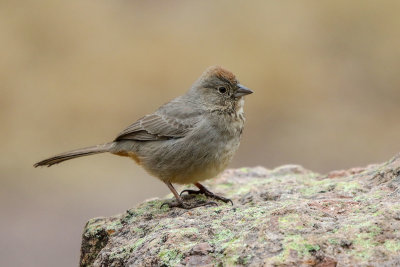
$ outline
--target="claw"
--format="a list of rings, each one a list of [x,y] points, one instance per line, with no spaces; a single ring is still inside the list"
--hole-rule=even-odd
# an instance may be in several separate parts
[[[233,207],[233,201],[230,199],[220,196],[214,194],[211,196],[208,197],[216,198],[215,199],[223,201],[225,203],[230,203]]]

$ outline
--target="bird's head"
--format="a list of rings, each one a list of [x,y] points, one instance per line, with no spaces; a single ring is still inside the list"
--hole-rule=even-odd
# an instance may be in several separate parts
[[[254,92],[240,84],[233,73],[219,66],[212,66],[207,69],[193,85],[190,91],[190,93],[196,97],[203,103],[209,105],[224,106],[228,107],[229,106],[235,107],[239,101],[243,99],[243,96],[253,93]]]

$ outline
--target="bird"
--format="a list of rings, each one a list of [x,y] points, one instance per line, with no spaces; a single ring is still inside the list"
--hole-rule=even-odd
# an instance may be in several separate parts
[[[44,166],[48,167],[75,158],[107,152],[120,156],[131,158],[140,165],[151,175],[156,177],[166,184],[175,197],[175,201],[164,203],[170,207],[189,209],[209,205],[217,205],[213,201],[193,204],[185,203],[182,197],[182,193],[195,194],[204,194],[206,197],[233,204],[231,200],[213,193],[199,182],[215,177],[225,169],[239,147],[245,120],[243,108],[244,104],[244,97],[254,92],[240,83],[231,71],[219,66],[212,66],[207,68],[193,84],[186,93],[159,107],[154,113],[146,115],[135,122],[119,133],[112,142],[65,152],[35,163],[34,167]],[[184,190],[179,194],[172,184],[194,184],[199,190]]]

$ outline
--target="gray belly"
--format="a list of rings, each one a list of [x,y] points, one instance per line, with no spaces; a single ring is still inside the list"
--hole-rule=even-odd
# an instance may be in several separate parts
[[[223,133],[219,132],[215,129],[205,129],[201,130],[197,130],[185,137],[177,139],[141,142],[133,141],[123,141],[116,144],[115,151],[128,151],[132,153],[132,157],[151,174],[164,181],[175,183],[186,184],[213,178],[226,168],[233,156],[239,146],[241,129],[232,133]]]

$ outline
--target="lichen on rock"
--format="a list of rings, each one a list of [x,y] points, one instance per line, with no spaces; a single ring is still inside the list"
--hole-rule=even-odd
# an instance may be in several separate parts
[[[400,265],[400,154],[387,162],[366,167],[332,172],[326,175],[315,173],[296,165],[287,165],[270,170],[261,167],[230,170],[225,171],[220,178],[205,183],[212,191],[230,198],[235,202],[233,206],[221,202],[218,207],[202,207],[190,210],[164,207],[160,208],[167,199],[151,199],[117,216],[91,219],[86,225],[83,234],[80,265],[85,266],[323,266],[396,266]],[[185,201],[194,202],[205,201],[205,196],[186,196]]]

